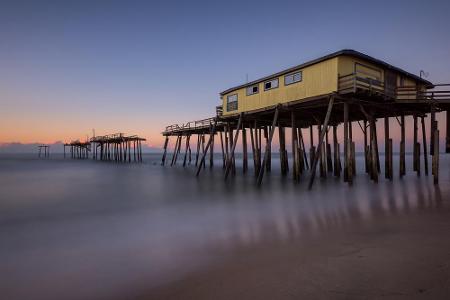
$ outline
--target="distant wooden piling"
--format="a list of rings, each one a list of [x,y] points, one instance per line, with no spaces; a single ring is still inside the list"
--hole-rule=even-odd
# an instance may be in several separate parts
[[[49,158],[50,156],[50,146],[48,145],[43,144],[38,146],[38,157],[41,158],[41,157],[45,158]]]
[[[164,145],[163,149],[163,153],[161,165],[165,165],[167,150],[168,145],[169,141],[169,138],[170,137],[166,136]],[[136,160],[136,154],[134,150],[134,160]],[[135,150],[135,141],[133,141],[134,148]]]

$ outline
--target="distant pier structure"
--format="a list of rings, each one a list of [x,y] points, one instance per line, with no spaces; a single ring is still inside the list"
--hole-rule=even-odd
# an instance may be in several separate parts
[[[38,156],[39,158],[43,157],[45,158],[49,158],[50,154],[50,146],[48,145],[43,144],[38,146]]]
[[[317,169],[321,178],[342,176],[344,181],[351,185],[356,172],[355,145],[353,138],[353,128],[361,129],[364,141],[365,171],[375,183],[379,180],[381,169],[378,142],[378,137],[383,135],[378,121],[382,120],[384,132],[384,177],[389,180],[394,179],[393,160],[393,140],[390,134],[390,119],[395,119],[401,133],[399,144],[399,163],[398,177],[403,177],[406,173],[406,118],[412,118],[413,124],[411,130],[413,137],[411,169],[419,175],[429,173],[428,155],[431,155],[431,172],[437,184],[439,177],[439,131],[435,113],[447,111],[446,153],[450,152],[450,84],[436,84],[387,63],[354,50],[342,50],[331,54],[248,83],[228,89],[220,94],[223,105],[216,107],[216,117],[184,124],[167,126],[162,134],[165,138],[162,166],[168,164],[167,154],[170,137],[176,137],[174,151],[170,159],[170,165],[175,165],[184,146],[183,167],[191,162],[191,136],[197,136],[195,163],[198,176],[209,158],[209,165],[213,167],[214,139],[219,135],[225,180],[236,171],[235,149],[240,137],[242,142],[242,169],[245,174],[248,170],[248,132],[250,137],[254,176],[258,185],[262,183],[265,172],[271,172],[272,142],[274,134],[278,131],[281,172],[284,176],[291,172],[293,180],[297,182],[304,178],[311,189],[316,177]],[[344,134],[343,141],[339,141],[337,135],[338,126],[342,126]],[[429,130],[428,138],[425,124],[428,114]],[[309,141],[304,140],[304,131],[309,132]],[[286,128],[291,132],[288,138]],[[288,157],[288,143],[291,155]]]
[[[92,155],[93,159],[105,161],[128,162],[142,162],[142,142],[147,140],[136,135],[130,135],[128,136],[122,133],[117,133],[108,135],[94,137],[90,139],[93,151]]]
[[[81,142],[78,140],[76,140],[69,143],[64,144],[64,159],[66,156],[66,148],[67,146],[70,150],[70,157],[73,159],[85,159],[89,158],[90,146],[90,142]]]
[[[88,159],[90,155],[95,160],[122,162],[142,162],[142,141],[146,141],[146,139],[135,135],[126,135],[122,133],[116,133],[102,136],[96,136],[84,142],[80,142],[79,140],[64,144],[64,157],[66,157],[66,147],[70,148],[70,157],[74,159]]]

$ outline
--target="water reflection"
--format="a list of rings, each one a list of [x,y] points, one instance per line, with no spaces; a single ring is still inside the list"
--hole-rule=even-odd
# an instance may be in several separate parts
[[[144,165],[119,165],[88,161],[67,161],[55,159],[44,161],[32,159],[0,158],[0,180],[4,185],[0,191],[0,232],[2,239],[0,250],[0,289],[7,299],[104,299],[132,297],[132,293],[181,276],[187,272],[216,260],[228,249],[250,246],[266,241],[288,242],[311,236],[326,238],[328,233],[366,224],[376,224],[380,219],[405,217],[409,215],[425,213],[439,213],[447,204],[449,197],[447,173],[441,174],[441,188],[433,185],[430,177],[419,178],[411,172],[401,180],[396,177],[392,183],[381,178],[378,184],[373,184],[363,172],[362,159],[358,160],[358,175],[353,186],[349,187],[337,179],[318,180],[313,191],[308,191],[305,182],[295,186],[289,178],[282,178],[277,167],[277,160],[273,159],[274,168],[261,189],[255,188],[251,170],[247,176],[241,176],[238,168],[237,177],[224,183],[221,169],[205,170],[200,179],[195,177],[193,168],[162,168],[156,164],[160,156],[147,156]],[[441,162],[443,169],[448,166],[449,160],[444,155]]]

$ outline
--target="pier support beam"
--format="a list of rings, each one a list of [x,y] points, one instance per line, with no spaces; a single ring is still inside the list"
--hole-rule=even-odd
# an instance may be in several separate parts
[[[173,155],[172,156],[171,165],[172,167],[175,163],[176,165],[176,161],[178,150],[179,144],[181,144],[181,135],[178,135],[177,138],[174,149]],[[140,161],[139,152],[139,141],[137,141],[138,151],[138,161]]]
[[[315,151],[314,141],[313,128],[311,124],[310,129],[310,156],[309,154],[310,159],[309,159],[311,166],[314,159]]]
[[[255,146],[256,148],[255,141],[254,132],[252,127],[251,126],[249,127],[250,133],[251,143],[252,151],[252,155],[254,166],[254,172],[256,175],[257,170],[256,161],[256,151]]]
[[[228,176],[230,171],[233,167],[234,161],[234,154],[239,135],[239,133],[243,119],[243,113],[241,113],[239,117],[239,118],[235,135],[231,145],[232,145],[231,152],[230,150],[230,155],[228,158],[228,159],[225,172],[225,178],[226,180]],[[230,139],[232,138],[231,131],[230,129]]]
[[[203,163],[204,164],[206,156],[206,154],[210,146],[212,141],[212,140],[210,135],[210,139],[209,139],[205,149],[202,154],[202,159],[201,157],[200,163],[198,166],[196,174],[197,178],[198,177],[202,168]],[[216,127],[217,121],[217,119],[215,119],[213,125],[211,129],[211,135],[215,134]]]
[[[376,141],[377,137],[376,132],[376,125],[375,121],[373,117],[371,117],[369,121],[370,131],[370,141],[371,165],[370,170],[371,168],[371,179],[375,181],[376,182],[378,182],[378,174],[377,157],[377,153],[376,146],[377,148]]]
[[[319,151],[319,173],[321,178],[326,178],[326,155],[324,150],[325,148],[326,141],[322,143],[320,148]],[[318,139],[320,139],[322,128],[322,126],[319,120],[319,124],[317,125],[318,133]],[[326,136],[326,127],[324,127],[325,134]]]
[[[428,176],[428,161],[427,150],[426,131],[425,127],[424,116],[421,116],[422,137],[423,143],[423,147],[424,165],[424,171],[426,176]]]
[[[214,164],[214,146],[215,134],[216,133],[211,133],[210,138],[211,139],[211,143],[209,151],[210,155],[210,168],[213,168]],[[212,125],[211,127],[211,132],[212,132]]]
[[[369,160],[370,162],[369,153],[369,147],[367,139],[368,138],[367,133],[367,128],[368,128],[367,124],[367,120],[364,120],[363,123],[364,144],[364,148],[365,164],[365,172],[368,173],[369,173]]]
[[[296,126],[295,114],[294,111],[291,111],[291,130],[292,128],[291,134],[292,142],[291,140],[292,150],[292,156],[293,164],[292,168],[293,172],[293,180],[297,182],[299,181],[300,177],[299,168],[298,147],[297,127]]]
[[[309,169],[309,165],[306,152],[306,149],[302,132],[302,130],[300,127],[298,130],[298,134],[300,138],[302,151],[301,155],[303,155],[303,159],[305,167],[305,171],[307,169]],[[287,158],[287,152],[286,154],[286,160]],[[287,167],[288,169],[288,164]]]
[[[433,135],[434,137],[434,152],[432,160],[433,164],[432,172],[433,174],[433,180],[434,184],[438,184],[439,180],[439,131],[440,130],[436,129]],[[435,128],[437,128],[437,125],[435,125]]]
[[[390,137],[389,122],[389,118],[387,117],[384,118],[385,139],[385,178],[388,179],[392,179],[391,176],[390,167],[391,163],[390,160],[389,145]]]
[[[326,133],[326,148],[327,166],[327,171],[330,173],[334,172],[333,171],[333,163],[332,159],[331,146],[329,142],[329,136],[328,134],[329,128],[327,128]]]
[[[353,136],[352,131],[353,133],[352,127],[352,123],[350,120],[348,123],[348,154],[349,158],[348,167],[348,180],[349,184],[353,184],[353,178],[355,174],[355,166],[354,151]]]
[[[164,149],[164,151],[163,153],[161,165],[163,166],[165,165],[167,150],[168,145],[169,141],[169,137],[167,136],[166,136],[163,149]],[[135,141],[133,142],[134,144],[134,161],[136,161],[136,156],[135,145]]]
[[[417,152],[418,134],[417,117],[414,113],[413,118],[413,171],[417,171],[418,169],[418,165],[417,167],[418,162],[420,163],[417,158]]]
[[[226,165],[226,159],[224,147],[224,144],[222,131],[219,132],[220,138],[221,147],[222,153],[223,169],[225,169]]]
[[[349,173],[348,169],[349,159],[349,146],[348,148],[349,142],[349,132],[348,128],[349,110],[349,106],[347,102],[344,102],[344,124],[343,122],[344,130],[344,182],[348,182],[349,180]]]
[[[285,143],[285,128],[279,125],[278,128],[279,133],[279,137],[280,151],[279,149],[280,154],[280,158],[281,174],[285,177],[288,172],[288,165],[286,148]]]
[[[334,102],[334,96],[331,96],[329,100],[327,111],[320,136],[320,138],[318,142],[318,146],[314,156],[314,160],[312,161],[311,170],[311,175],[308,188],[311,189],[314,182],[315,176],[315,171],[317,166],[317,162],[319,158],[320,150],[323,143],[325,132],[328,125],[332,110]]]
[[[187,135],[186,137],[185,148],[185,152],[183,162],[183,167],[185,167],[187,162],[188,154],[190,147],[190,135]]]
[[[337,138],[337,125],[333,125],[333,141],[334,159],[334,165],[333,169],[334,173],[334,176],[339,177],[340,175],[340,156],[338,148],[339,146]]]
[[[447,110],[446,113],[446,145],[445,149],[446,153],[450,153],[450,110]]]
[[[400,119],[401,135],[400,150],[399,173],[401,179],[406,173],[406,168],[405,149],[405,119],[404,115],[401,115]]]
[[[260,173],[259,171],[257,182],[258,186],[260,186],[264,175],[265,165],[269,159],[272,139],[274,134],[275,128],[278,121],[279,108],[278,106],[275,110],[271,129],[267,140],[266,145],[265,153],[262,165],[260,168]]]
[[[246,129],[243,123],[242,125],[242,138],[243,156],[243,173],[246,174],[248,169],[248,157],[247,142],[247,138]]]

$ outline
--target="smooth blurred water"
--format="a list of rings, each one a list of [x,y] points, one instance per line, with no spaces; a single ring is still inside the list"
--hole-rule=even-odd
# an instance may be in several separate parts
[[[242,175],[239,160],[236,176],[224,182],[220,157],[211,171],[208,166],[197,179],[194,167],[183,168],[179,161],[176,167],[160,167],[160,155],[145,155],[143,164],[120,164],[86,160],[72,160],[53,154],[51,159],[39,159],[34,155],[0,155],[0,299],[130,299],[159,284],[180,278],[187,273],[217,261],[229,249],[255,244],[266,240],[287,241],[313,235],[320,236],[333,229],[376,222],[379,216],[394,218],[431,211],[437,213],[448,205],[450,190],[450,158],[441,155],[440,184],[434,187],[431,175],[418,177],[411,170],[412,157],[407,157],[407,176],[400,180],[398,176],[398,164],[394,165],[396,178],[391,182],[384,179],[382,170],[379,184],[372,183],[363,171],[362,156],[357,157],[358,174],[352,187],[331,176],[325,180],[318,178],[312,191],[307,190],[306,175],[300,184],[294,184],[290,176],[283,178],[279,171],[279,162],[274,155],[272,172],[265,177],[263,187],[256,188],[251,168],[246,176]]]

